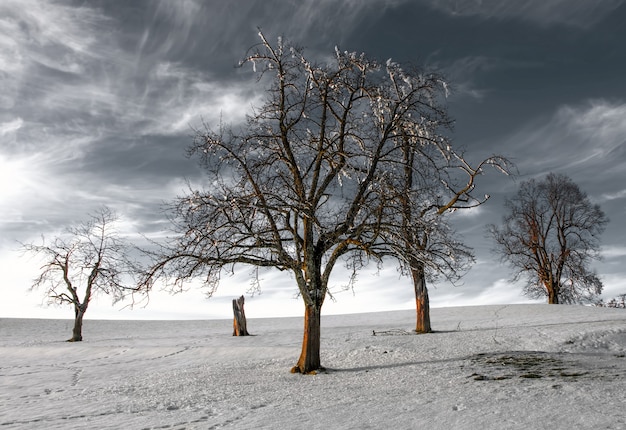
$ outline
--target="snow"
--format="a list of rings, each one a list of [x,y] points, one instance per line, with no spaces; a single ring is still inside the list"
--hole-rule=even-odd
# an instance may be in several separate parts
[[[200,429],[223,428],[252,429],[417,429],[542,429],[569,428],[626,429],[626,310],[579,306],[507,305],[432,309],[433,334],[421,335],[409,334],[415,320],[413,311],[323,316],[322,326],[322,361],[328,371],[312,376],[288,373],[299,356],[302,334],[302,318],[247,319],[251,337],[232,337],[232,320],[176,321],[146,321],[84,320],[84,342],[63,342],[71,333],[71,320],[0,319],[0,428],[5,429],[65,429],[69,428],[110,429]]]

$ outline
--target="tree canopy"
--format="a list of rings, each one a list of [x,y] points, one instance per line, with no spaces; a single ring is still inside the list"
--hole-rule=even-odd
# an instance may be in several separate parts
[[[171,213],[174,236],[153,253],[154,265],[145,273],[143,284],[149,289],[158,277],[164,277],[174,289],[180,289],[187,280],[201,276],[210,295],[218,285],[222,272],[243,265],[274,268],[292,273],[305,306],[305,329],[302,352],[294,371],[306,373],[320,369],[319,346],[321,307],[328,293],[328,282],[333,269],[341,261],[355,273],[371,259],[379,260],[388,255],[406,262],[413,258],[428,264],[438,264],[436,258],[426,259],[427,247],[413,245],[414,231],[430,233],[432,250],[437,242],[435,233],[446,230],[434,225],[430,212],[442,212],[473,203],[474,179],[486,164],[499,165],[500,159],[491,159],[472,169],[440,131],[449,124],[444,107],[446,89],[444,81],[436,74],[404,69],[390,60],[383,64],[369,59],[364,55],[336,50],[331,60],[317,63],[305,56],[302,50],[281,40],[273,45],[260,33],[261,42],[249,51],[241,65],[252,64],[262,83],[269,82],[266,101],[253,109],[245,125],[236,129],[222,125],[217,131],[208,126],[196,133],[188,154],[199,158],[207,174],[206,187],[190,188],[188,193],[174,202]],[[423,216],[406,218],[402,199],[411,203]],[[420,180],[406,187],[406,169],[419,173]],[[458,175],[448,172],[459,168],[468,175],[459,187]],[[420,160],[408,162],[407,157]]]

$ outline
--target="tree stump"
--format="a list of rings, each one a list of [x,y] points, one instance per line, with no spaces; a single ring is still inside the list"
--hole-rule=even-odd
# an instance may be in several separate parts
[[[237,299],[233,299],[233,306],[234,318],[233,325],[234,329],[233,332],[233,336],[248,336],[247,326],[245,314],[244,309],[244,297],[243,295]]]

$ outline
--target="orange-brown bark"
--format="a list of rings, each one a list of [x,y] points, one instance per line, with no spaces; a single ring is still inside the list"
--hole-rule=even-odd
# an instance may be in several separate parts
[[[247,323],[244,310],[244,296],[242,296],[237,299],[233,299],[233,311],[234,315],[233,324],[233,336],[248,336],[249,334],[247,330]]]
[[[321,308],[314,305],[306,305],[305,309],[304,326],[304,331],[301,355],[296,365],[291,369],[291,373],[314,374],[318,371],[323,369],[321,365],[320,354],[321,324]]]
[[[423,267],[420,267],[413,269],[412,273],[414,284],[416,303],[416,324],[415,333],[427,333],[432,332],[430,320],[430,312],[429,299]]]

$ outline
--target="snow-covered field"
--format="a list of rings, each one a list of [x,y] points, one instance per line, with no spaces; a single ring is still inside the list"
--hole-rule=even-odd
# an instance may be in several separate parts
[[[407,335],[414,323],[413,311],[404,311],[323,317],[322,360],[328,371],[311,377],[288,373],[299,355],[302,332],[301,318],[248,319],[250,337],[232,337],[232,321],[85,321],[83,343],[69,343],[62,341],[70,336],[72,323],[64,320],[0,319],[0,429],[52,429],[209,429],[213,428],[274,429],[626,429],[626,310],[571,306],[513,305],[432,309],[433,334]]]

